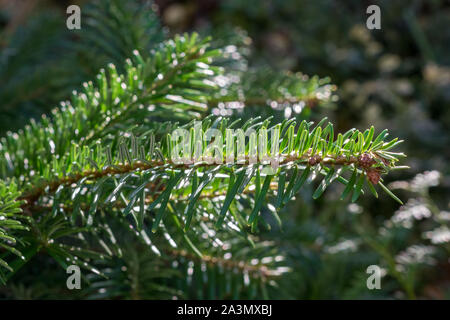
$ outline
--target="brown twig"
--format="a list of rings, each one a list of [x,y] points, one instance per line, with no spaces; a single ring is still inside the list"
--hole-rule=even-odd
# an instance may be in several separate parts
[[[18,200],[26,200],[21,209],[29,207],[37,201],[43,194],[50,194],[54,192],[62,185],[72,185],[84,178],[96,180],[106,176],[111,176],[120,174],[124,174],[139,170],[143,171],[160,167],[176,169],[183,169],[207,167],[217,166],[219,164],[209,164],[205,162],[198,163],[194,165],[190,164],[177,164],[168,159],[164,161],[157,160],[144,162],[138,161],[132,164],[120,164],[99,170],[88,170],[55,180],[45,182],[40,186],[33,188],[21,196]],[[353,156],[349,157],[342,156],[334,157],[328,157],[322,158],[317,155],[310,156],[308,153],[301,156],[293,155],[286,155],[281,157],[280,165],[301,161],[306,163],[311,166],[319,164],[324,165],[342,165],[361,164],[359,159]],[[247,155],[245,161],[234,165],[245,166],[250,162]]]

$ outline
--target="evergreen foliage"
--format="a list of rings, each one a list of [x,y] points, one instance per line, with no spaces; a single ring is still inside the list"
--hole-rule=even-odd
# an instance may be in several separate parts
[[[316,200],[333,184],[341,184],[340,198],[344,202],[356,202],[363,195],[378,198],[378,191],[382,190],[396,201],[403,204],[384,181],[384,176],[394,170],[406,168],[397,164],[405,155],[394,150],[402,141],[397,138],[388,139],[388,130],[376,131],[374,127],[338,132],[327,118],[314,122],[310,118],[317,108],[326,110],[334,101],[335,87],[329,79],[275,70],[267,66],[257,68],[249,65],[239,38],[228,44],[195,33],[178,35],[166,41],[155,16],[142,13],[143,9],[133,2],[128,5],[121,1],[99,1],[89,6],[87,24],[76,41],[60,35],[73,53],[51,66],[61,66],[73,63],[87,68],[72,69],[62,77],[68,81],[50,100],[58,99],[62,102],[48,113],[48,100],[40,110],[45,114],[38,120],[32,120],[15,132],[7,132],[0,141],[0,281],[7,286],[16,278],[32,283],[23,270],[37,262],[52,268],[76,264],[85,270],[85,289],[70,296],[78,298],[121,298],[142,299],[165,298],[277,298],[277,291],[292,268],[292,256],[300,254],[291,250],[287,258],[276,241],[269,241],[264,231],[284,232],[283,239],[297,241],[298,232],[291,229],[289,212],[284,208],[301,196]],[[181,164],[174,161],[174,129],[187,129],[192,140],[197,134],[204,138],[208,129],[218,129],[224,138],[238,138],[230,129],[254,129],[258,134],[245,139],[243,162],[224,143],[221,151],[223,164],[211,163],[206,159]],[[0,82],[19,86],[0,89],[2,117],[8,109],[21,108],[34,99],[7,97],[9,92],[29,91],[28,85],[38,90],[39,85],[10,80],[17,74],[2,68]],[[263,154],[274,155],[272,143],[277,140],[279,147],[279,166],[270,174],[263,170],[271,165],[259,156],[252,165],[256,141],[261,142]],[[411,298],[415,291],[404,277],[396,273],[395,262],[389,269]],[[381,255],[390,257],[372,237],[361,232],[361,239]],[[14,58],[19,69],[30,67],[37,63],[19,55]],[[316,226],[304,224],[302,231],[311,239],[320,231]],[[65,271],[53,279],[63,288]],[[50,72],[50,78],[58,75],[40,60],[44,72]],[[9,59],[1,59],[9,69],[15,66]],[[76,92],[73,81],[85,81]],[[47,292],[49,297],[59,297],[61,291]],[[196,151],[193,147],[184,156],[193,157]],[[16,46],[16,35],[9,40],[12,47]],[[325,283],[316,283],[317,291]],[[225,163],[231,156],[236,162]],[[306,196],[304,188],[313,189]],[[294,111],[294,115],[285,113],[287,109]]]

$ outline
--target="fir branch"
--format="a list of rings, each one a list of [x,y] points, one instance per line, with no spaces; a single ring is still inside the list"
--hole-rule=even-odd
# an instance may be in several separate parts
[[[207,91],[214,87],[214,83],[206,80],[219,71],[211,65],[213,57],[218,55],[218,51],[207,50],[208,40],[199,40],[195,33],[191,36],[186,35],[164,43],[159,50],[155,51],[152,58],[145,60],[135,50],[134,62],[127,60],[125,75],[119,75],[114,65],[110,64],[107,72],[103,69],[97,77],[98,85],[97,89],[91,82],[84,83],[82,93],[73,93],[72,102],[63,102],[60,109],[53,110],[51,121],[44,115],[39,123],[33,122],[17,133],[8,133],[6,137],[0,140],[0,177],[22,176],[27,172],[31,175],[45,176],[44,170],[50,165],[53,156],[62,156],[69,150],[72,143],[92,146],[91,139],[104,137],[111,133],[113,123],[120,123],[121,127],[128,123],[132,126],[139,120],[148,122],[152,116],[161,116],[161,111],[170,110],[172,119],[177,117],[190,119],[206,108],[201,104],[206,102],[205,97]]]
[[[257,164],[250,165],[250,144],[245,144],[246,156],[240,159],[233,152],[233,157],[239,161],[229,164],[217,164],[202,160],[194,163],[180,163],[173,160],[173,149],[170,142],[163,145],[159,143],[148,152],[140,144],[144,140],[131,136],[131,145],[125,141],[118,143],[116,157],[106,156],[96,151],[71,152],[72,157],[60,159],[54,163],[55,172],[61,172],[60,168],[66,163],[76,163],[72,170],[56,176],[53,180],[45,181],[23,193],[20,199],[27,202],[21,207],[26,211],[33,208],[35,202],[45,195],[48,196],[62,188],[70,188],[76,186],[75,190],[79,190],[83,187],[89,188],[96,185],[98,181],[120,177],[122,181],[112,190],[108,191],[108,199],[99,201],[108,201],[120,194],[127,199],[125,212],[129,212],[142,191],[153,196],[153,202],[144,204],[151,210],[167,196],[167,201],[186,202],[186,211],[193,207],[197,200],[208,198],[212,194],[223,194],[226,199],[231,196],[234,171],[243,173],[253,168],[258,175],[264,167],[268,165],[267,160],[259,154]],[[394,168],[400,154],[393,153],[388,150],[398,143],[396,139],[386,143],[386,130],[374,139],[374,127],[363,132],[352,129],[334,139],[331,123],[322,129],[323,121],[313,128],[310,123],[302,122],[295,133],[295,123],[288,121],[282,124],[273,126],[283,133],[279,140],[280,151],[278,164],[283,171],[293,167],[301,169],[292,174],[288,186],[283,181],[276,192],[281,196],[277,199],[278,206],[282,206],[297,193],[305,181],[314,171],[326,175],[312,197],[318,198],[333,181],[337,180],[346,185],[342,198],[352,191],[352,201],[356,201],[361,193],[365,180],[373,192],[373,186],[379,183],[381,173],[385,173]],[[194,172],[199,172],[203,180],[214,172],[209,181],[205,180],[204,185],[196,191],[198,195],[193,198],[195,183],[179,184],[182,180],[188,181]],[[268,122],[253,123],[251,120],[243,125],[261,129],[259,134],[263,134]],[[248,181],[241,192],[251,185],[258,187],[257,179],[249,174]],[[343,170],[335,170],[336,166],[353,172],[351,179],[347,181],[342,175]],[[228,128],[226,119],[215,123],[224,133]],[[163,188],[157,191],[153,188],[149,188],[150,178]],[[270,140],[265,142],[267,155],[271,151]],[[134,190],[130,192],[122,190],[125,183]],[[212,192],[202,190],[208,185],[215,186]],[[227,159],[227,144],[223,143],[224,154]],[[185,195],[189,188],[193,189],[189,198]],[[281,177],[281,172],[274,172],[276,179]],[[259,207],[255,207],[252,217],[259,211]],[[221,179],[213,177],[218,173],[222,173]],[[141,178],[135,181],[133,175]],[[191,221],[186,221],[186,229]],[[266,186],[271,190],[272,183]],[[246,190],[255,190],[253,186]],[[210,126],[205,126],[205,133]],[[171,141],[168,134],[166,141]],[[383,190],[390,192],[382,185]],[[251,217],[249,223],[255,221]],[[151,142],[155,138],[150,136]]]
[[[186,170],[192,168],[214,168],[218,166],[217,164],[210,164],[203,162],[195,164],[178,164],[169,159],[164,160],[155,160],[142,162],[138,160],[131,164],[127,163],[115,163],[113,167],[107,167],[103,170],[88,170],[78,173],[74,173],[60,179],[42,183],[40,186],[33,188],[19,198],[27,203],[21,207],[25,208],[32,204],[42,196],[54,193],[60,186],[69,186],[77,183],[82,180],[91,181],[98,180],[106,176],[124,175],[124,174],[157,169],[171,170],[182,169]],[[371,154],[365,153],[359,159],[355,157],[348,158],[340,156],[333,158],[332,157],[323,159],[313,155],[291,156],[293,155],[281,156],[282,159],[279,164],[284,165],[295,163],[304,163],[310,165],[329,165],[348,166],[354,164],[361,167],[361,158]],[[244,162],[237,163],[232,166],[236,168],[249,166],[249,158],[247,155]],[[220,165],[225,167],[228,165]]]
[[[19,215],[22,211],[20,207],[22,203],[18,198],[20,193],[15,182],[12,181],[7,185],[0,180],[0,252],[5,251],[17,256],[21,259],[25,259],[20,251],[13,247],[18,240],[13,232],[20,230],[29,230],[20,220],[21,217]],[[6,260],[4,260],[4,255],[0,255],[0,282],[4,284],[6,281],[6,275],[3,269],[6,269],[12,272],[13,270]]]
[[[312,108],[318,105],[324,105],[334,100],[333,96],[336,86],[331,84],[328,78],[319,79],[317,76],[311,78],[306,75],[299,73],[293,74],[289,72],[284,73],[276,72],[268,68],[264,68],[257,71],[247,70],[219,76],[217,83],[222,86],[222,90],[218,91],[213,98],[208,100],[208,105],[212,108],[231,110],[236,109],[242,111],[245,107],[262,106],[267,106],[277,110],[284,110],[289,107],[294,107],[294,113],[300,113],[304,107]]]

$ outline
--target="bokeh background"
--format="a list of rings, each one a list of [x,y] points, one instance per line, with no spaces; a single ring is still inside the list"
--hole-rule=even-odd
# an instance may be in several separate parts
[[[149,50],[164,37],[187,31],[196,31],[204,35],[211,35],[218,45],[230,44],[239,45],[250,66],[256,69],[265,67],[327,77],[338,88],[331,104],[313,109],[315,119],[328,116],[340,132],[355,127],[361,130],[373,125],[379,130],[387,127],[393,136],[406,140],[400,148],[409,156],[404,162],[410,169],[391,173],[388,181],[406,205],[400,206],[389,197],[381,195],[379,200],[368,195],[354,205],[339,200],[340,188],[330,188],[318,202],[311,199],[312,188],[303,190],[304,195],[289,205],[282,217],[286,226],[282,232],[276,230],[264,236],[268,239],[277,238],[293,271],[280,280],[279,298],[314,299],[409,298],[450,299],[450,196],[450,1],[440,0],[392,1],[274,0],[122,1],[76,1],[0,0],[0,135],[17,130],[32,118],[48,113],[84,81],[93,79],[99,69],[111,61],[119,67],[133,49]],[[126,25],[110,26],[98,37],[91,36],[101,28],[94,15],[88,16],[94,6],[112,14],[122,14]],[[382,290],[366,290],[366,267],[376,263],[387,271],[382,280]],[[66,9],[71,3],[82,7],[82,30],[75,32],[65,28]],[[366,9],[372,3],[381,7],[381,30],[368,30],[365,25],[367,17]],[[9,297],[36,297],[35,292],[18,284],[14,284],[2,293]],[[160,18],[158,23],[139,13],[145,11]],[[121,6],[125,8],[122,13],[113,11]]]

